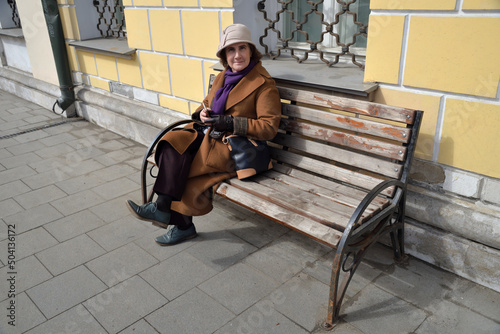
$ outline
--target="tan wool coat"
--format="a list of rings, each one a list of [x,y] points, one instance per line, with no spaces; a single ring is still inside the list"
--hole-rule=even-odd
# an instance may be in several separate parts
[[[281,106],[279,94],[274,81],[260,62],[230,91],[227,99],[225,115],[232,115],[234,119],[234,134],[262,140],[270,140],[276,135],[281,115]],[[218,185],[224,180],[235,176],[234,165],[226,145],[222,143],[221,139],[215,139],[209,136],[208,130],[191,166],[187,184],[181,200],[172,202],[171,209],[189,216],[203,215],[211,211],[213,193]],[[166,134],[162,139],[168,141],[181,155],[197,137],[193,122],[180,131],[172,131]],[[204,101],[207,106],[211,106],[216,91],[224,85],[224,70],[215,79],[211,89]],[[199,120],[199,114],[203,107],[201,105],[193,115],[193,120]]]

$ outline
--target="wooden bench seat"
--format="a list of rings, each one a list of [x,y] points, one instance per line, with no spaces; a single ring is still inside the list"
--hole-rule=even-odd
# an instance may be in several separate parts
[[[279,84],[278,88],[282,99],[282,118],[278,135],[269,143],[274,166],[271,170],[244,180],[231,179],[224,182],[217,188],[217,194],[251,210],[289,227],[335,249],[336,253],[333,263],[329,308],[325,326],[332,327],[338,320],[343,298],[348,285],[365,252],[384,234],[390,234],[396,261],[404,261],[404,212],[407,180],[423,112],[321,93],[301,87]],[[168,131],[190,121],[182,121],[172,125],[160,133],[146,153],[143,165],[143,201],[151,201],[152,195],[148,195],[145,176],[158,140]],[[341,271],[346,274],[340,284]]]

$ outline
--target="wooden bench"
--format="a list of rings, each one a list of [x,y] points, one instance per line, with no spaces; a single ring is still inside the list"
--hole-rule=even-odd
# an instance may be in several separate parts
[[[274,169],[246,180],[230,179],[218,186],[217,194],[262,215],[302,233],[337,250],[333,262],[328,311],[325,327],[330,328],[338,321],[342,301],[349,283],[366,251],[383,235],[390,234],[395,260],[402,263],[407,259],[404,250],[404,225],[406,186],[423,112],[321,93],[312,90],[277,84],[282,100],[282,118],[278,135],[269,143],[274,164]],[[158,140],[167,132],[191,121],[185,120],[173,124],[161,132],[149,147],[144,159],[142,169],[142,193],[144,204],[152,199],[152,192],[147,191],[146,176]]]

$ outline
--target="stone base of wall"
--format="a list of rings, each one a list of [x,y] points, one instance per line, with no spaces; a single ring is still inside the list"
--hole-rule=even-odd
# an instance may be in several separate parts
[[[8,67],[0,67],[0,89],[20,97],[26,100],[31,101],[51,111],[57,99],[61,94],[58,86],[33,78],[30,74]],[[74,117],[76,114],[76,109],[74,104],[61,114],[64,117]],[[56,105],[56,113],[61,111]]]
[[[423,182],[421,176],[409,186],[407,202],[407,222],[405,235],[407,252],[413,256],[494,290],[500,293],[500,207],[494,203],[497,185],[500,189],[500,182],[480,176],[475,194],[484,194],[494,202],[490,203],[458,194],[464,189],[459,189],[453,192],[452,185],[446,183],[446,175],[452,173],[455,179],[471,182],[474,178],[466,172],[458,173],[447,168],[422,161],[416,160],[419,173],[426,173],[426,167],[438,172],[428,176],[437,178]],[[189,117],[184,114],[167,110],[161,107],[115,95],[107,92],[84,87],[79,87],[77,93],[76,113],[91,122],[148,146],[160,129],[171,123]],[[56,97],[59,96],[58,88],[0,66],[0,89],[37,103],[46,108],[51,109]]]

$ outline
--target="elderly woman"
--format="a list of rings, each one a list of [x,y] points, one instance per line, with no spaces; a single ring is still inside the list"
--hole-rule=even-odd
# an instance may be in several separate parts
[[[166,228],[171,224],[173,227],[165,234],[156,238],[156,242],[161,246],[172,245],[198,236],[191,217],[206,214],[211,211],[213,192],[222,181],[235,176],[234,164],[230,156],[228,148],[222,141],[223,134],[233,134],[261,140],[270,140],[276,135],[281,114],[280,99],[275,83],[260,61],[262,56],[253,43],[249,29],[241,24],[233,24],[224,29],[216,55],[225,69],[215,79],[209,93],[202,104],[192,116],[193,122],[184,128],[167,133],[158,144],[155,157],[159,172],[153,188],[158,200],[140,206],[128,200],[129,209],[139,219],[153,222],[154,225]]]

